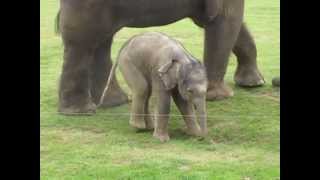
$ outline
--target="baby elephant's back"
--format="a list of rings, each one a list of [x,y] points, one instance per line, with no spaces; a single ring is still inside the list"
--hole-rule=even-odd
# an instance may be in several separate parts
[[[151,64],[155,64],[155,62],[152,62],[159,51],[164,49],[165,48],[175,46],[176,42],[171,39],[167,36],[161,33],[155,32],[148,32],[146,33],[145,33],[134,36],[125,43],[120,51],[119,58],[120,61],[132,61],[132,63],[138,66],[142,65],[145,66]]]

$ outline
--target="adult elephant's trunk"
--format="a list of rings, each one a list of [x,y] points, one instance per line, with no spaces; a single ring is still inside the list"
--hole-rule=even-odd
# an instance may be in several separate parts
[[[196,98],[198,99],[194,99],[193,102],[195,108],[198,121],[200,125],[201,131],[202,136],[205,136],[207,133],[207,121],[206,104],[206,99],[204,98]]]

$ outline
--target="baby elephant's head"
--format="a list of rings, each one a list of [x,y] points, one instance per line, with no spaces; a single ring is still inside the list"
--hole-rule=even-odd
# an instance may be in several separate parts
[[[208,85],[206,70],[204,66],[198,61],[194,60],[189,63],[179,63],[179,61],[173,61],[172,64],[168,64],[159,70],[161,78],[167,90],[173,89],[174,87],[178,86],[179,92],[183,99],[184,99],[193,105],[195,111],[200,123],[200,127],[203,134],[207,134],[206,120],[207,122],[206,113],[206,103],[207,83]]]
[[[206,71],[204,66],[199,62],[192,62],[192,63],[184,65],[182,65],[180,69],[179,74],[178,88],[181,95],[184,99],[193,104],[197,117],[199,121],[201,130],[204,136],[207,132],[207,128],[206,107],[206,103],[207,83],[208,85]]]
[[[187,64],[183,64],[180,68],[178,78],[178,85],[179,91],[183,98],[188,101],[192,102],[194,105],[196,109],[197,107],[197,101],[202,100],[206,98],[207,86],[208,82],[207,81],[207,77],[205,67],[199,62],[194,62]]]

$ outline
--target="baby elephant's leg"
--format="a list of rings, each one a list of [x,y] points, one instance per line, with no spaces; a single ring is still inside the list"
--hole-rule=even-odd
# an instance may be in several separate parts
[[[169,137],[168,128],[168,124],[170,109],[170,102],[171,98],[169,92],[165,91],[164,88],[154,88],[157,89],[154,94],[156,94],[157,98],[157,103],[155,117],[155,126],[153,136],[158,139],[162,142],[168,141],[170,139]],[[153,87],[155,87],[154,84]],[[159,82],[161,81],[156,81]]]
[[[196,120],[195,114],[192,107],[192,104],[182,98],[177,89],[176,88],[173,92],[173,99],[178,108],[182,115],[187,127],[186,133],[190,135],[199,136],[201,136],[201,132],[200,127],[197,121]]]
[[[154,119],[152,115],[150,114],[149,109],[149,100],[151,96],[151,88],[148,88],[149,91],[148,92],[147,99],[146,97],[144,108],[145,117],[144,117],[146,125],[146,129],[151,130],[155,129],[154,128]]]
[[[146,80],[142,73],[136,68],[136,66],[129,61],[125,60],[121,60],[123,61],[119,61],[120,65],[120,70],[122,73],[128,85],[132,92],[132,101],[131,116],[129,122],[130,125],[138,129],[144,129],[146,128],[146,124],[144,118],[145,114],[144,109],[145,111],[145,103],[148,96],[148,85]]]

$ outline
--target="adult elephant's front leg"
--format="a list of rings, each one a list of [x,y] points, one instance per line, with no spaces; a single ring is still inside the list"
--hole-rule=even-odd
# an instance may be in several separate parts
[[[204,61],[207,70],[208,80],[209,82],[207,96],[207,100],[211,100],[222,99],[228,97],[233,96],[233,92],[224,82],[224,77],[227,68],[229,56],[236,41],[239,33],[242,22],[243,12],[243,8],[244,2],[241,0],[225,0],[224,3],[223,10],[219,14],[214,20],[214,21],[205,27],[205,38]]]
[[[72,44],[66,43],[64,51],[64,62],[61,76],[60,80],[59,99],[59,107],[58,111],[63,114],[68,115],[87,114],[91,114],[95,112],[95,104],[91,100],[90,96],[89,81],[89,62],[93,59],[93,54],[92,49],[82,45],[76,44]]]
[[[94,58],[91,65],[91,92],[92,98],[95,104],[98,104],[100,100],[102,93],[104,89],[112,66],[111,55],[111,50],[112,38],[107,39],[109,40],[102,42],[95,51]],[[128,102],[128,100],[127,96],[120,87],[118,83],[115,74],[112,80],[110,87],[107,92],[102,104],[101,107],[110,107],[123,104]]]
[[[234,79],[237,85],[247,87],[251,87],[260,86],[264,84],[265,83],[264,79],[259,70],[257,64],[257,51],[255,43],[253,38],[244,23],[242,26],[235,45],[233,49],[233,51],[237,58],[238,64],[234,77]]]

